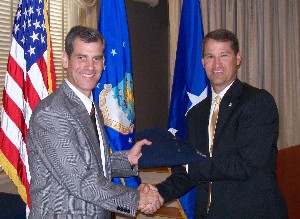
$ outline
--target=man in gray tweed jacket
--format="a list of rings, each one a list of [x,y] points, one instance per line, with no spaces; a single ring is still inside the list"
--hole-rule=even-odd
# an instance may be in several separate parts
[[[111,181],[112,177],[124,177],[137,175],[137,164],[141,154],[141,147],[152,143],[145,139],[138,142],[128,151],[121,151],[110,154],[103,126],[104,122],[99,107],[92,102],[91,91],[96,85],[101,75],[104,64],[104,40],[97,30],[80,26],[76,26],[71,29],[66,38],[65,45],[66,50],[63,54],[62,59],[63,66],[67,72],[67,78],[62,84],[57,91],[50,95],[39,103],[31,116],[27,141],[29,157],[29,166],[31,175],[30,192],[32,206],[30,211],[29,218],[72,218],[76,219],[83,218],[93,218],[102,219],[111,218],[111,212],[120,213],[134,218],[138,209],[146,213],[155,212],[159,207],[158,194],[155,190],[150,194],[145,195],[137,190],[120,185],[115,184]],[[96,113],[97,131],[94,127],[89,115],[94,105]]]

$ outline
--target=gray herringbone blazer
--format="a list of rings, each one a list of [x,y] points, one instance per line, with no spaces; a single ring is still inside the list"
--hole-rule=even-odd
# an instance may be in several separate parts
[[[104,177],[100,154],[100,150],[92,123],[90,119],[87,111],[83,103],[69,87],[64,81],[59,89],[39,103],[31,116],[27,141],[31,179],[30,185],[31,207],[29,218],[95,218],[104,219],[112,217],[110,212],[115,212],[131,216],[136,214],[139,198],[139,193],[133,189],[112,183],[111,178],[116,177],[137,175],[137,168],[132,170],[128,161],[128,151],[117,152],[110,155],[108,145],[106,139],[103,139],[105,148],[107,177]],[[98,118],[101,124],[101,128],[102,136],[106,136],[104,132],[103,123],[103,118]],[[98,116],[101,111],[97,108]]]

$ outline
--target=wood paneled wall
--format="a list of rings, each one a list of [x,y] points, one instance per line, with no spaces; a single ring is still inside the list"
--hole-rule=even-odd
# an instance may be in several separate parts
[[[277,156],[277,171],[278,181],[281,192],[282,192],[287,204],[289,215],[289,219],[300,219],[300,145],[296,145],[291,147],[279,150]]]

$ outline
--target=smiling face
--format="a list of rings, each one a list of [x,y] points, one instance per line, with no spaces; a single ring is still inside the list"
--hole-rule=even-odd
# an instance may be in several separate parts
[[[63,66],[67,72],[67,78],[70,83],[74,86],[81,92],[88,97],[90,97],[92,89],[95,87],[101,76],[103,69],[104,63],[103,50],[103,45],[100,40],[95,42],[86,43],[79,38],[75,38],[73,45],[73,50],[69,57],[65,51],[62,57]]]
[[[224,42],[220,42],[212,39],[208,39],[205,44],[203,57],[202,59],[202,63],[206,71],[207,76],[210,81],[211,85],[216,93],[219,94],[223,90],[235,80],[237,76],[237,71],[241,62],[241,56],[238,51],[236,55],[232,47],[230,41]]]

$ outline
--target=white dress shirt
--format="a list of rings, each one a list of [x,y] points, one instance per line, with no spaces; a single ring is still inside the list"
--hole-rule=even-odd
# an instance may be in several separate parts
[[[216,100],[215,100],[217,95],[219,95],[221,99],[222,102],[222,99],[226,93],[233,83],[233,82],[229,85],[222,91],[218,94],[215,93],[213,89],[213,87],[211,87],[212,93],[212,98],[210,112],[209,121],[208,130],[209,140],[209,144],[208,146],[210,151],[210,148],[212,144],[212,140],[210,134],[209,135],[210,131],[211,119],[212,118],[213,110],[215,106],[216,102]]]
[[[65,80],[68,85],[75,93],[80,99],[83,103],[86,108],[88,113],[90,114],[92,107],[93,101],[93,97],[91,93],[90,97],[88,97],[83,94],[66,79]],[[98,134],[99,138],[100,145],[101,157],[102,165],[105,178],[107,175],[105,167],[106,162],[105,157],[105,153],[102,136],[99,126],[98,116],[97,114],[97,110],[95,110],[96,121]]]

